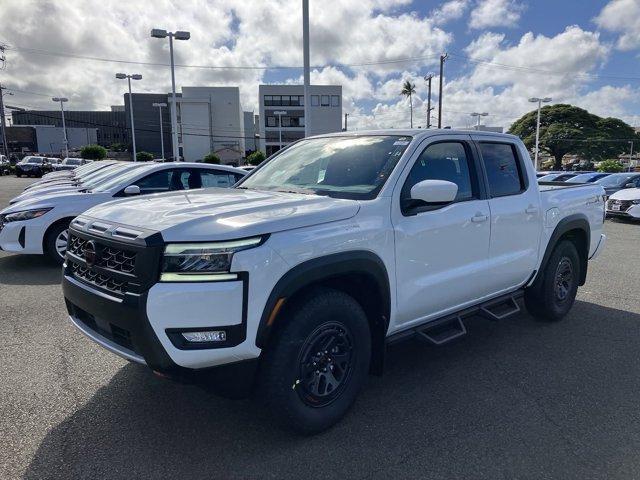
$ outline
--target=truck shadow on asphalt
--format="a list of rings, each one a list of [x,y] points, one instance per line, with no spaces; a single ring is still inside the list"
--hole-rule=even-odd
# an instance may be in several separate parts
[[[4,255],[0,257],[0,285],[4,284],[9,285],[52,285],[61,283],[62,273],[62,267],[54,265],[41,255]]]
[[[469,336],[441,348],[410,341],[390,348],[384,377],[373,377],[347,417],[330,431],[306,439],[278,429],[253,402],[220,399],[196,387],[180,385],[154,377],[145,368],[131,364],[124,367],[86,403],[50,431],[40,445],[26,473],[26,479],[59,478],[391,478],[453,478],[558,478],[629,477],[640,464],[635,453],[640,442],[640,419],[637,414],[637,394],[640,389],[639,314],[579,301],[566,319],[558,323],[538,323],[526,314],[495,323],[482,319],[468,323]]]

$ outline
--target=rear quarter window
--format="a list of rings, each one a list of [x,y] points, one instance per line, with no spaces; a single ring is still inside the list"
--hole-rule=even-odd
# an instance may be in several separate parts
[[[498,143],[480,142],[479,146],[487,176],[490,194],[493,197],[505,196],[518,194],[526,189],[526,183],[522,166],[516,151],[515,145],[508,143]]]

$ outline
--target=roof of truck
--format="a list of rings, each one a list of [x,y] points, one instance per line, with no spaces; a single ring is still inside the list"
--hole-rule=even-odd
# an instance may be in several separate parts
[[[483,131],[451,129],[378,129],[373,130],[344,131],[327,134],[317,135],[314,137],[337,136],[353,136],[376,135],[387,135],[410,136],[416,139],[426,138],[431,136],[457,134],[493,137],[499,136],[514,139],[520,138],[510,134]]]

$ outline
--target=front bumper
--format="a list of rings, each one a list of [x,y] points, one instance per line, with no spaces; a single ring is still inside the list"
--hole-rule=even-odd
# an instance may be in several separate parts
[[[44,215],[36,219],[22,221],[10,222],[0,226],[0,250],[17,253],[30,254],[43,254],[43,237],[48,224],[43,223],[40,219],[47,215]]]

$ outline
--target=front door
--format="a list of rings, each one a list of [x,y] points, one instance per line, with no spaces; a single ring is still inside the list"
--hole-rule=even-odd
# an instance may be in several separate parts
[[[488,294],[485,280],[490,238],[490,210],[478,176],[478,165],[469,135],[451,135],[445,140],[427,139],[424,147],[417,149],[415,160],[405,178],[401,178],[394,194],[394,207],[392,211],[395,234],[397,289],[397,315],[394,329],[406,327],[463,307]],[[453,203],[438,208],[410,200],[410,190],[413,185],[425,179],[437,179],[450,181],[458,185],[457,197]]]

